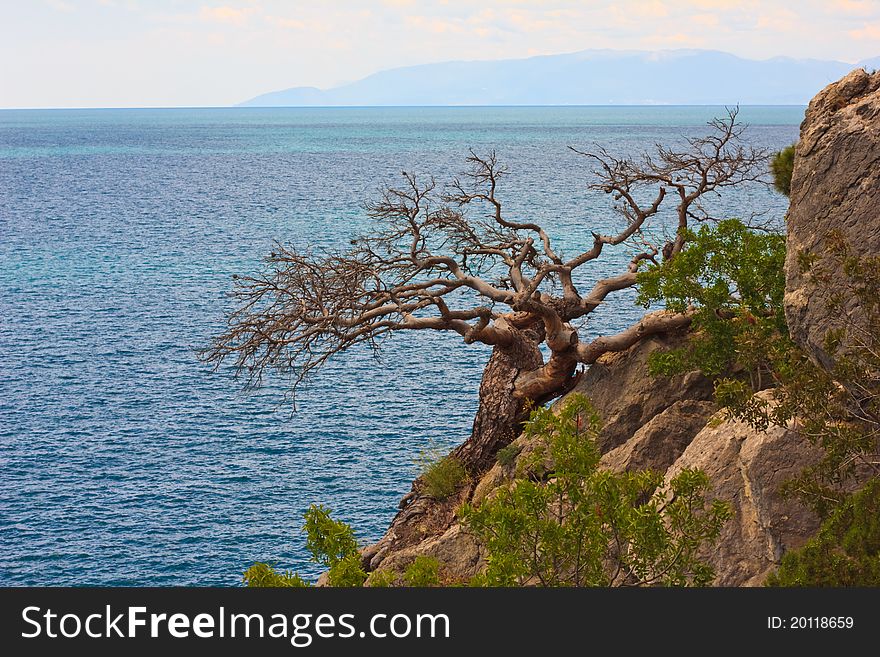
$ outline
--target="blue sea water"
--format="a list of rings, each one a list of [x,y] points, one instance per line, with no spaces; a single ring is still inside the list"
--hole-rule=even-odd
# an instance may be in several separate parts
[[[371,229],[361,204],[405,169],[435,174],[441,182],[462,169],[468,148],[494,150],[511,171],[501,191],[513,216],[545,222],[568,253],[589,242],[590,229],[609,229],[615,220],[604,195],[587,192],[588,162],[566,147],[601,145],[624,156],[705,131],[705,122],[724,110],[710,107],[418,108],[0,111],[0,585],[236,585],[243,568],[259,559],[314,575],[299,530],[301,514],[313,502],[325,503],[354,526],[364,543],[381,536],[414,475],[414,457],[428,445],[451,446],[468,435],[485,348],[431,332],[397,336],[386,345],[381,362],[362,349],[335,360],[302,390],[293,414],[281,378],[270,378],[260,390],[245,392],[226,367],[214,373],[195,354],[221,329],[232,275],[253,272],[276,240],[319,247],[344,246],[353,234]],[[776,150],[795,141],[802,107],[744,107],[748,141]],[[741,188],[713,202],[718,215],[743,216],[759,210],[781,219],[787,201],[764,187]],[[591,320],[586,332],[596,335],[623,327],[642,313],[626,294]],[[628,257],[622,251],[585,273],[586,280],[613,273]]]

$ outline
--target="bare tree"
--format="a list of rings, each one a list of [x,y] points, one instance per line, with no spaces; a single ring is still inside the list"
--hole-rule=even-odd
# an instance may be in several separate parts
[[[293,374],[296,384],[333,356],[363,342],[376,348],[381,337],[408,329],[458,332],[465,343],[482,343],[494,347],[480,385],[480,403],[470,438],[456,449],[456,455],[473,473],[488,467],[496,451],[516,437],[529,406],[561,395],[575,384],[578,364],[592,364],[604,353],[624,350],[647,336],[684,327],[691,321],[687,313],[654,312],[617,334],[582,342],[577,327],[613,293],[635,286],[639,263],[674,258],[685,245],[688,224],[709,218],[702,202],[707,195],[763,176],[766,153],[743,144],[735,109],[724,118],[712,121],[707,136],[687,139],[680,150],[660,146],[638,159],[616,158],[603,149],[588,153],[576,151],[596,164],[590,188],[613,196],[612,210],[619,215],[620,230],[613,234],[592,233],[592,243],[571,257],[564,256],[541,225],[508,216],[498,192],[506,172],[493,153],[484,157],[471,152],[467,160],[471,170],[445,187],[404,172],[402,186],[385,190],[367,209],[377,224],[376,231],[351,241],[351,249],[340,253],[313,253],[279,245],[261,274],[237,279],[233,294],[239,305],[229,316],[227,329],[205,354],[210,362],[232,359],[240,372],[256,383],[268,367]],[[621,245],[636,251],[627,267],[614,276],[599,280],[588,290],[577,289],[573,274],[598,259],[607,248]],[[668,237],[663,238],[658,213],[669,207],[675,216]],[[542,357],[541,344],[547,347],[549,358]]]

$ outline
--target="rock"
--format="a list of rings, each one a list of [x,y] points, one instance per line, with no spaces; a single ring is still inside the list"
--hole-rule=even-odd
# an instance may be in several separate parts
[[[471,502],[472,504],[477,505],[481,504],[493,490],[512,477],[515,468],[505,468],[496,463],[481,479],[474,491]]]
[[[648,469],[664,472],[677,460],[718,407],[712,401],[682,400],[674,403],[647,422],[626,442],[603,455],[600,466],[617,472]]]
[[[573,391],[589,397],[602,419],[604,425],[599,437],[600,451],[607,452],[626,442],[646,423],[673,404],[682,400],[712,401],[713,397],[713,382],[697,371],[669,377],[653,377],[648,372],[648,358],[652,352],[680,347],[687,338],[686,332],[652,337],[621,353],[605,355],[587,370]]]
[[[828,310],[828,298],[835,290],[833,286],[815,285],[800,271],[798,256],[802,251],[822,255],[826,236],[832,230],[839,230],[858,255],[876,255],[880,250],[880,72],[869,74],[860,68],[827,87],[810,102],[801,126],[800,140],[797,146],[791,185],[791,206],[787,216],[788,232],[787,243],[785,313],[792,337],[818,363],[828,368],[832,365],[830,355],[822,348],[826,332],[842,325],[841,313]],[[844,310],[857,325],[865,319],[854,299]]]
[[[369,572],[382,567],[383,562],[390,556],[413,547],[417,548],[432,539],[438,537],[455,524],[455,510],[463,502],[469,499],[473,490],[473,484],[467,484],[455,495],[441,501],[435,500],[423,493],[417,493],[411,497],[411,501],[400,510],[393,520],[387,532],[378,542],[363,549],[361,554],[364,565]]]
[[[710,497],[732,502],[734,516],[724,527],[716,544],[704,551],[703,556],[716,570],[716,586],[758,586],[778,564],[783,552],[801,546],[819,527],[819,518],[796,499],[784,499],[779,490],[780,486],[820,458],[821,452],[791,427],[770,427],[767,432],[759,432],[740,421],[722,421],[708,423],[697,435],[665,475],[664,486],[684,468],[696,468],[705,471],[711,483]],[[764,399],[773,399],[768,392],[761,392]]]
[[[441,582],[447,584],[467,582],[483,568],[484,564],[479,546],[473,537],[456,521],[443,534],[428,539],[419,544],[394,552],[380,562],[374,570],[390,571],[401,574],[420,555],[436,558],[441,564],[440,574]]]

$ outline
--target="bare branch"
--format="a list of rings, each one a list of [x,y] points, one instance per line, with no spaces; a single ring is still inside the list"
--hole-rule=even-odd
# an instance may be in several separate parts
[[[683,149],[660,147],[638,159],[616,157],[600,147],[593,152],[575,151],[595,164],[595,175],[588,188],[612,196],[611,210],[623,221],[618,231],[607,234],[592,233],[592,242],[567,260],[555,248],[547,230],[533,221],[510,218],[500,198],[500,185],[508,174],[492,152],[484,157],[470,151],[467,172],[441,189],[434,179],[404,172],[400,186],[383,189],[365,210],[376,226],[365,235],[353,240],[348,251],[322,254],[278,244],[260,274],[237,279],[232,295],[237,308],[229,314],[226,329],[202,356],[216,365],[228,359],[252,383],[258,383],[267,368],[292,374],[296,384],[334,355],[361,344],[377,349],[383,338],[401,330],[437,330],[458,333],[465,343],[481,343],[512,352],[529,343],[535,362],[517,376],[512,394],[532,401],[550,398],[571,384],[577,364],[592,364],[601,354],[626,348],[652,333],[682,328],[690,322],[689,316],[654,313],[617,335],[582,344],[572,322],[597,310],[612,293],[635,286],[640,264],[674,257],[684,246],[689,222],[706,220],[702,199],[709,194],[762,177],[765,153],[743,145],[736,109],[709,124],[709,135],[686,139]],[[573,272],[602,256],[603,250],[625,245],[633,255],[623,271],[597,281],[584,296],[574,286]],[[662,243],[651,236],[667,205],[676,218],[675,235]],[[543,342],[551,352],[545,363],[536,346]]]

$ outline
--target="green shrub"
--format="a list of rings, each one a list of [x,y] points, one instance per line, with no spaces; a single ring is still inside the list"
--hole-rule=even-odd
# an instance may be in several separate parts
[[[723,524],[730,516],[730,506],[720,501],[709,502],[704,498],[710,482],[702,472],[685,470],[670,482],[670,497],[656,490],[663,480],[663,474],[648,471],[616,473],[598,469],[600,454],[595,442],[601,422],[586,397],[573,394],[557,413],[544,407],[534,411],[524,431],[536,446],[527,459],[520,459],[517,480],[477,507],[463,504],[459,517],[487,550],[487,570],[475,579],[474,584],[488,586],[519,586],[530,584],[549,586],[707,585],[715,578],[712,569],[697,557],[698,549],[716,540]],[[552,470],[540,481],[533,476],[552,462]]]
[[[306,547],[311,554],[311,560],[328,568],[329,585],[335,587],[350,587],[363,585],[367,575],[362,566],[357,542],[352,528],[344,522],[331,519],[331,510],[321,505],[311,505],[304,515],[304,525],[302,530],[306,535]],[[310,586],[299,575],[290,571],[279,573],[264,563],[256,563],[245,571],[243,581],[247,587]]]
[[[422,555],[418,555],[415,559],[406,569],[403,576],[403,580],[406,586],[415,587],[423,587],[438,586],[440,583],[439,576],[440,564],[438,560],[432,557]]]
[[[329,569],[328,575],[330,585],[336,587],[362,586],[367,576],[361,565],[357,541],[352,528],[346,523],[331,519],[331,510],[321,505],[312,505],[304,515],[305,521],[303,529],[307,536],[306,547],[312,555],[312,561],[323,565]]]
[[[838,230],[827,233],[819,250],[794,254],[802,276],[825,294],[827,312],[841,318],[838,327],[826,334],[823,347],[831,362],[830,370],[817,365],[789,336],[783,309],[785,241],[781,236],[757,234],[739,223],[721,222],[690,234],[686,248],[673,260],[639,273],[641,302],[664,301],[672,311],[695,307],[693,334],[686,348],[652,356],[651,365],[654,372],[666,374],[697,368],[710,375],[738,366],[750,373],[752,381],[726,377],[715,382],[715,400],[733,416],[762,432],[772,426],[789,427],[793,420],[803,438],[821,449],[824,457],[783,484],[781,493],[795,496],[826,520],[821,533],[800,550],[785,558],[779,572],[769,579],[773,585],[865,585],[878,582],[874,527],[870,514],[859,513],[870,502],[875,478],[857,498],[848,498],[856,473],[876,468],[875,460],[880,431],[880,256],[859,254]],[[780,174],[787,160],[789,182],[792,148],[776,157]],[[754,391],[763,386],[773,386],[773,401],[754,396]],[[787,184],[784,176],[777,176],[777,184]],[[852,523],[852,533],[843,529]]]
[[[860,491],[847,498],[822,525],[819,533],[801,548],[785,554],[777,572],[770,575],[766,583],[769,586],[809,587],[880,586],[880,480],[874,478]]]
[[[693,313],[692,332],[688,344],[679,349],[652,354],[649,363],[653,374],[670,375],[697,369],[715,377],[736,366],[743,368],[752,378],[752,389],[761,389],[767,380],[769,352],[792,348],[783,311],[785,246],[785,236],[753,231],[740,220],[730,219],[713,224],[702,225],[698,231],[689,231],[686,246],[675,258],[650,267],[638,274],[639,291],[637,301],[647,307],[662,301],[668,310]]]
[[[371,573],[367,584],[371,587],[379,588],[392,587],[396,584],[397,579],[397,575],[395,572],[388,570],[378,570]]]
[[[787,426],[795,418],[800,434],[823,451],[823,458],[784,484],[784,492],[794,494],[824,518],[830,515],[851,489],[854,474],[860,470],[877,469],[873,462],[880,436],[880,301],[880,256],[858,256],[841,234],[833,231],[825,236],[823,249],[819,252],[799,253],[797,259],[802,275],[818,289],[829,290],[825,296],[827,312],[840,318],[839,327],[827,333],[823,347],[833,363],[830,370],[818,366],[781,330],[775,339],[743,341],[737,349],[750,352],[749,359],[762,361],[775,390],[773,403],[754,397],[751,389],[740,381],[724,380],[716,382],[716,400],[735,417],[747,422],[760,431],[772,426]],[[861,321],[856,322],[849,305],[858,306]]]
[[[351,554],[356,553],[359,548],[352,528],[344,522],[331,519],[331,510],[321,505],[312,505],[304,515],[305,522],[302,530],[307,536],[306,547],[312,556],[312,561],[329,567]]]
[[[328,573],[328,582],[330,587],[359,587],[363,585],[367,577],[367,573],[363,569],[359,553],[355,552],[347,555],[330,566]]]
[[[496,460],[498,464],[504,467],[508,467],[512,465],[522,450],[522,446],[515,444],[509,444],[497,452],[496,456]]]
[[[770,168],[774,181],[774,186],[778,191],[787,196],[790,196],[793,165],[795,154],[795,145],[791,145],[775,154],[770,163]]]
[[[269,565],[261,562],[257,562],[244,571],[242,580],[245,586],[250,587],[308,587],[311,585],[303,579],[297,574],[290,571],[278,572]]]
[[[467,473],[461,462],[452,455],[441,456],[434,450],[429,450],[422,453],[419,460],[421,471],[420,475],[426,494],[436,500],[441,501],[452,496],[467,479]]]

